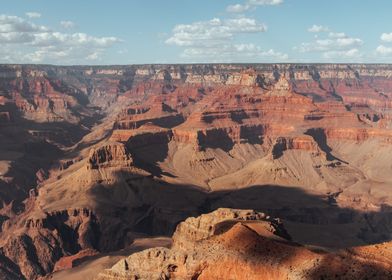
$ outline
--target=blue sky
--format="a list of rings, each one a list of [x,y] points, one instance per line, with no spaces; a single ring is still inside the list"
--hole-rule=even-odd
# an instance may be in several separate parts
[[[388,0],[225,0],[110,0],[70,0],[64,1],[42,0],[13,0],[2,2],[0,10],[0,63],[13,63],[90,64],[187,63],[248,62],[256,63],[271,62],[341,62],[392,63],[392,1]]]

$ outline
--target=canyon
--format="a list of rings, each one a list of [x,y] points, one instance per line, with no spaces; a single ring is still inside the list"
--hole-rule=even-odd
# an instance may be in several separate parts
[[[184,65],[74,66],[29,65],[0,65],[0,279],[220,279],[342,279],[391,279],[392,199],[390,189],[392,178],[392,66],[379,64],[192,64]]]

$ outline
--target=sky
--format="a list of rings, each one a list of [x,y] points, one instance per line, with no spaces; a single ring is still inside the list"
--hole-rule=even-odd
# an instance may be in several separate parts
[[[94,65],[170,63],[368,63],[392,63],[392,1],[388,0],[109,0],[6,0],[1,2],[0,13],[0,63],[22,63],[72,65]]]

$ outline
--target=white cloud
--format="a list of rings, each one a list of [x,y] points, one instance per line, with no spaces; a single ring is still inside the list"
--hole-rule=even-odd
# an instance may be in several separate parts
[[[21,33],[29,33],[46,31],[50,30],[48,28],[43,26],[39,26],[27,21],[26,20],[16,16],[2,15],[0,15],[0,33],[10,33],[14,32]]]
[[[318,39],[313,42],[310,42],[302,43],[300,47],[296,48],[301,52],[321,52],[333,50],[345,49],[353,47],[362,45],[363,43],[362,39],[357,38],[353,38],[347,37],[347,38],[325,39]]]
[[[309,29],[308,27],[308,32],[317,33],[324,32],[328,32],[329,30],[329,28],[321,25],[315,25],[311,26]]]
[[[380,38],[381,38],[382,41],[387,42],[392,42],[392,33],[383,33]]]
[[[246,4],[233,4],[235,5],[231,5],[227,6],[226,11],[230,13],[242,13],[250,9],[250,5]]]
[[[99,52],[95,52],[87,56],[87,59],[90,60],[98,60],[100,56],[100,53]]]
[[[71,21],[61,21],[60,24],[63,28],[70,29],[74,27],[75,25],[75,23]]]
[[[40,18],[41,16],[41,14],[37,12],[27,12],[26,15],[27,17],[32,18]]]
[[[99,37],[93,36],[83,33],[66,33],[55,31],[45,26],[36,25],[20,17],[5,15],[0,15],[0,57],[2,61],[16,63],[49,63],[64,64],[81,63],[84,61],[99,60],[101,56],[105,53],[105,50],[117,43],[122,41],[115,37]]]
[[[95,37],[88,35],[84,33],[77,33],[69,34],[57,32],[46,32],[44,33],[34,34],[34,39],[30,44],[37,46],[52,46],[56,45],[69,46],[86,46],[98,48],[103,48],[111,46],[115,43],[121,41],[115,37]]]
[[[33,63],[40,63],[46,59],[52,59],[56,60],[64,58],[68,56],[70,54],[66,51],[62,50],[58,50],[54,47],[44,47],[46,48],[41,48],[30,53],[27,53],[22,56],[23,61],[30,61]]]
[[[34,37],[32,34],[26,33],[12,32],[8,32],[10,33],[0,33],[0,43],[7,44],[14,44],[27,43],[32,41],[33,39],[34,41]]]
[[[322,56],[327,59],[338,58],[357,58],[362,57],[362,55],[359,50],[360,49],[354,48],[352,49],[340,51],[330,51],[324,52]]]
[[[385,59],[385,57],[391,57],[392,53],[392,47],[387,45],[381,44],[376,48],[375,53],[376,55],[380,57],[384,57],[382,58]],[[380,37],[381,41],[388,43],[392,42],[392,33],[382,33]]]
[[[251,61],[254,59],[266,59],[268,58],[282,60],[287,60],[287,55],[271,49],[266,51],[253,44],[242,44],[237,41],[239,35],[252,33],[256,34],[265,32],[267,28],[264,24],[250,18],[244,17],[239,18],[225,19],[214,18],[208,21],[197,22],[189,24],[180,24],[174,27],[171,36],[166,40],[166,44],[179,46],[184,48],[181,57],[191,60],[221,62],[242,61],[246,60]]]
[[[328,35],[329,37],[334,38],[344,38],[348,36],[343,32],[330,32]]]
[[[257,6],[265,6],[269,5],[271,6],[278,5],[283,3],[283,0],[249,0],[242,4],[236,4],[227,6],[226,11],[232,13],[242,13],[253,8]]]
[[[314,25],[307,30],[313,33],[317,33],[310,42],[305,42],[293,49],[302,53],[320,53],[320,58],[325,60],[334,59],[334,61],[342,61],[353,60],[358,59],[364,57],[364,55],[359,48],[363,45],[362,39],[348,36],[343,32],[335,32],[329,29],[328,27],[320,25]]]
[[[383,55],[383,56],[392,54],[392,47],[387,47],[383,45],[379,45],[376,49],[377,54]]]
[[[283,0],[248,0],[248,3],[251,5],[257,6],[268,5],[278,5],[283,3]]]
[[[359,38],[351,37],[342,32],[334,32],[329,30],[329,28],[319,25],[314,25],[308,29],[309,32],[320,33],[315,37],[313,41],[307,42],[302,43],[299,47],[296,47],[293,49],[303,53],[315,52],[313,53],[320,53],[322,58],[327,59],[338,58],[344,59],[348,59],[359,58],[363,56],[359,48],[359,47],[363,45],[363,41]]]
[[[185,46],[196,46],[205,47],[217,45],[232,40],[237,34],[246,33],[256,33],[265,32],[267,28],[264,24],[260,23],[253,19],[242,17],[244,18],[222,20],[217,18],[207,21],[197,22],[190,24],[181,24],[174,27],[172,36],[166,40],[167,44],[175,45],[184,47]]]

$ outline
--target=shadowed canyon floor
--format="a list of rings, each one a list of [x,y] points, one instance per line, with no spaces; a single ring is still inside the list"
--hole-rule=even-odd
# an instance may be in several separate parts
[[[392,228],[391,162],[392,150],[392,67],[388,65],[298,64],[215,65],[77,66],[73,67],[2,65],[0,71],[0,255],[0,278],[9,279],[64,279],[68,277],[93,278],[123,257],[146,248],[161,246],[170,247],[170,236],[174,233],[172,249],[154,249],[133,254],[116,267],[127,264],[129,275],[125,277],[120,270],[102,272],[100,279],[122,279],[131,275],[144,279],[159,279],[163,270],[165,279],[217,279],[217,272],[225,279],[258,279],[264,272],[271,279],[369,278],[388,279],[391,269],[388,261]],[[179,224],[189,218],[225,207],[224,213],[246,213],[228,209],[252,209],[266,214],[254,223],[238,221],[224,225],[225,231],[178,246]],[[282,219],[286,235],[278,237],[261,229],[275,218]],[[181,264],[164,261],[186,256],[194,258]],[[204,256],[215,265],[205,266],[201,260]],[[217,226],[213,217],[206,229]],[[227,255],[222,266],[216,261]],[[209,254],[208,246],[218,248]],[[136,270],[134,263],[141,263]]]

